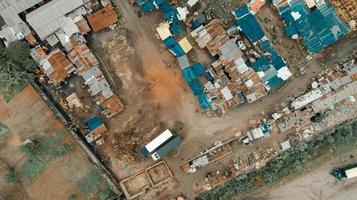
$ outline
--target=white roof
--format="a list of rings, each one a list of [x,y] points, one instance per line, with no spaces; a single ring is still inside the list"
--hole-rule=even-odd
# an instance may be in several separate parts
[[[156,30],[158,33],[162,41],[163,40],[164,40],[170,36],[172,36],[171,32],[169,28],[170,27],[169,23],[165,22],[165,23],[160,24],[160,26],[156,28]]]
[[[257,127],[259,128],[256,128],[252,130],[251,131],[252,134],[255,139],[256,139],[260,138],[264,136],[264,134],[261,128]]]
[[[186,16],[189,14],[189,10],[188,12],[187,7],[178,7],[177,10],[178,14],[177,16],[180,21],[184,21],[186,20]]]
[[[26,15],[26,20],[30,25],[36,32],[41,39],[44,39],[51,34],[60,28],[61,23],[63,22],[64,16],[79,7],[83,5],[83,0],[53,0],[37,9],[33,11]]]
[[[46,74],[48,76],[54,72],[53,66],[51,65],[47,59],[43,60],[40,62],[40,66],[43,70],[45,75]]]
[[[284,151],[290,148],[291,148],[291,146],[289,140],[287,140],[281,143],[282,149]]]
[[[352,178],[357,177],[357,167],[350,169],[345,171],[346,177],[348,178]]]
[[[221,92],[225,99],[227,101],[233,98],[233,96],[231,92],[227,86],[225,86],[221,91]]]
[[[278,70],[278,72],[277,76],[283,80],[285,81],[291,77],[292,75],[291,71],[285,66],[281,68]]]
[[[194,6],[198,1],[199,0],[188,0],[187,3],[190,7]]]
[[[248,89],[252,87],[254,84],[254,83],[250,78],[249,80],[245,82],[245,86],[246,85]]]
[[[169,129],[166,130],[158,136],[155,138],[149,143],[145,146],[146,150],[150,153],[154,151],[156,149],[162,144],[173,136],[173,135]]]
[[[247,71],[248,71],[249,68],[248,67],[244,61],[244,59],[242,58],[238,58],[240,59],[237,59],[234,61],[236,68],[237,69],[239,73],[243,74],[244,73]]]
[[[192,49],[192,46],[186,37],[183,38],[183,39],[179,41],[179,44],[186,54],[187,53]]]
[[[323,94],[321,90],[319,89],[315,89],[306,94],[302,96],[301,96],[292,102],[291,106],[296,110],[301,108],[310,103],[311,103],[316,100],[323,96]]]

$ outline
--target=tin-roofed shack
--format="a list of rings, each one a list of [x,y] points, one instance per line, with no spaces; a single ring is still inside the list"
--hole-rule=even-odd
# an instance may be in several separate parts
[[[109,5],[91,15],[87,16],[87,19],[91,27],[94,32],[97,32],[107,27],[109,27],[115,24],[118,20],[118,15],[111,5]]]
[[[47,59],[41,61],[40,66],[41,68],[50,80],[52,84],[57,85],[64,81],[67,76],[71,73],[74,72],[75,68],[74,66],[64,54],[61,50],[57,49],[52,52],[51,52],[47,58]]]

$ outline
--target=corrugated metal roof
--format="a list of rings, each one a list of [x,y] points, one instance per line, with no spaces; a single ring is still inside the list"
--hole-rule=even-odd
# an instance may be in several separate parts
[[[83,0],[70,0],[72,1],[64,0],[54,0],[50,2],[33,11],[26,15],[26,20],[30,25],[36,32],[38,36],[42,39],[44,39],[48,36],[54,32],[59,29],[64,16],[70,12],[83,5]]]
[[[335,11],[330,3],[326,3],[311,11],[308,8],[304,0],[297,0],[290,2],[290,5],[280,8],[279,12],[282,17],[287,25],[286,32],[287,36],[291,36],[295,33],[294,26],[299,35],[303,40],[309,52],[314,53],[318,53],[324,48],[333,43],[337,41],[347,34],[349,30],[348,26],[338,17]],[[292,17],[295,16],[295,19]]]
[[[244,6],[240,8],[234,12],[233,13],[236,19],[236,24],[243,33],[254,43],[258,41],[264,37],[264,33],[260,26],[258,22],[250,11],[247,5],[244,5]]]
[[[182,139],[181,138],[177,136],[178,137],[176,137],[172,139],[167,143],[163,146],[158,149],[155,153],[159,155],[161,157],[166,155],[176,148],[178,145],[182,143]]]

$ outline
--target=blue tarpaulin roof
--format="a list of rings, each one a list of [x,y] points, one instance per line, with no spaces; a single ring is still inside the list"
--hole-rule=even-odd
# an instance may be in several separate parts
[[[174,10],[171,5],[171,4],[165,1],[164,3],[159,6],[159,9],[164,13],[168,13]]]
[[[264,33],[261,27],[258,22],[252,14],[250,13],[247,5],[244,6],[240,8],[241,9],[236,10],[234,14],[236,18],[236,24],[247,37],[254,43],[258,41],[264,37]]]
[[[276,76],[272,76],[274,77],[270,78],[266,84],[267,85],[272,89],[274,89],[281,85],[284,81],[282,79],[275,75]]]
[[[263,56],[261,57],[252,64],[253,68],[256,72],[263,71],[265,71],[269,69],[270,68],[269,63],[269,62],[266,57]]]
[[[206,94],[202,94],[200,95],[199,95],[198,99],[200,104],[202,108],[206,110],[210,108],[211,106],[211,105],[208,100]]]
[[[164,45],[177,57],[179,57],[185,55],[185,53],[181,46],[180,45],[175,39],[173,36],[171,36],[167,37],[167,38],[163,40]]]
[[[192,81],[196,79],[196,77],[194,71],[189,67],[190,68],[185,68],[182,72],[183,75],[185,80],[186,80],[187,83],[191,83]]]
[[[93,117],[89,119],[86,122],[86,123],[90,132],[94,130],[103,124],[102,120],[100,118],[96,117]]]
[[[191,89],[194,95],[197,96],[203,93],[203,89],[204,90],[200,82],[197,79],[193,80],[193,81],[189,83]]]
[[[333,43],[337,41],[347,34],[349,30],[348,26],[338,17],[334,9],[330,3],[326,3],[321,6],[310,11],[303,0],[295,0],[289,5],[279,9],[279,12],[282,17],[287,25],[287,28],[285,28],[285,33],[290,36],[297,32],[304,42],[309,52],[314,53],[318,53],[324,48]],[[293,13],[301,15],[299,19],[294,20],[291,14]]]
[[[196,76],[201,76],[205,74],[205,70],[204,66],[200,63],[196,63],[192,65],[191,64],[191,68]]]

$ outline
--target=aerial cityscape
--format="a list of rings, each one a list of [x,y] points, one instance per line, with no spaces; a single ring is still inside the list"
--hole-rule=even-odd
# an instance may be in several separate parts
[[[357,0],[0,0],[0,200],[194,200],[293,200],[357,200]]]

